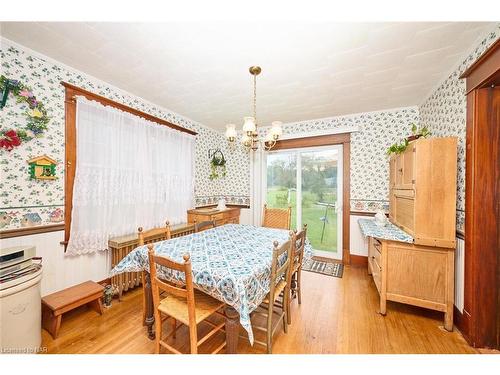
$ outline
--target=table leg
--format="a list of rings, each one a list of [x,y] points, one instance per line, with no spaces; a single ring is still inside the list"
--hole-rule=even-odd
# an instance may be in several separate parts
[[[151,281],[149,272],[144,271],[144,276],[145,310],[145,319],[144,324],[147,326],[148,336],[149,339],[154,340],[155,338],[155,333],[153,328],[155,323],[154,312],[154,308],[152,294]]]
[[[227,306],[225,309],[225,314],[226,318],[225,321],[226,343],[226,354],[233,354],[237,353],[238,342],[239,336],[239,314],[232,306]]]

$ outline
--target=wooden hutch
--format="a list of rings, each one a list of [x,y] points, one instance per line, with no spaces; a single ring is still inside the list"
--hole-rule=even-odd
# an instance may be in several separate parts
[[[409,237],[409,241],[401,241],[375,233],[365,233],[369,238],[368,261],[368,269],[374,280],[380,295],[380,313],[386,315],[386,300],[394,301],[445,312],[444,325],[449,332],[453,329],[454,281],[454,258],[456,225],[457,138],[453,137],[439,138],[420,139],[411,143],[403,154],[393,155],[390,159],[390,209],[389,217],[393,232],[403,231],[402,235]]]

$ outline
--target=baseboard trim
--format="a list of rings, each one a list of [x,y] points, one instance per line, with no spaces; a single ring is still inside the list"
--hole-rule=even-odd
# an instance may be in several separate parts
[[[350,265],[354,267],[367,267],[368,265],[368,257],[366,256],[355,255],[351,254],[350,257],[351,262]]]
[[[475,347],[475,346],[471,339],[469,335],[469,319],[468,315],[464,310],[464,313],[460,312],[456,306],[454,306],[453,310],[453,319],[455,327],[458,329],[464,338],[470,346]]]

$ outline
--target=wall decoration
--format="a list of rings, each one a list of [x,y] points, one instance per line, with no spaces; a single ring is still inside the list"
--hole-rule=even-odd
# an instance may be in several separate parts
[[[227,155],[224,146],[227,142],[222,134],[197,122],[135,96],[85,74],[0,36],[0,55],[2,73],[6,77],[18,79],[36,94],[36,100],[42,102],[50,119],[42,137],[35,137],[23,147],[13,146],[10,152],[0,152],[0,212],[11,212],[13,206],[19,212],[17,217],[4,220],[0,229],[7,230],[20,228],[23,215],[36,212],[42,219],[41,225],[53,225],[55,218],[50,214],[57,208],[64,212],[64,88],[59,82],[64,81],[183,127],[198,132],[196,139],[195,186],[195,202],[212,201],[217,202],[221,194],[228,195],[235,194],[234,199],[225,199],[232,202],[245,200],[239,196],[245,195],[248,200],[249,187],[245,185],[249,171],[239,169],[243,155],[232,157],[227,160],[227,170],[234,178],[234,182],[221,184],[221,180],[213,181],[209,180],[210,166],[207,162],[207,153],[209,148],[219,148]],[[41,155],[45,153],[58,162],[56,174],[58,179],[50,181],[42,181],[28,178],[26,161],[33,155]],[[17,104],[11,93],[4,108],[0,112],[0,131],[4,129],[15,130],[27,125],[25,113],[29,108],[27,101]]]
[[[55,223],[59,223],[63,221],[64,221],[64,211],[60,208],[56,208],[56,209],[51,212],[50,211],[49,218],[50,222]]]
[[[57,164],[55,160],[51,158],[46,155],[41,156],[28,160],[29,165],[30,179],[48,180],[53,180],[57,178],[55,168]]]
[[[34,213],[30,213],[26,214],[23,215],[21,221],[21,227],[29,227],[38,226],[42,224],[42,220],[39,214],[35,212]]]
[[[214,149],[216,150],[209,149],[208,153],[210,160],[211,172],[209,176],[210,180],[213,180],[218,178],[222,178],[226,176],[226,160],[223,154],[220,149]]]
[[[0,91],[2,93],[1,110],[5,107],[10,92],[15,98],[17,103],[27,105],[24,114],[26,118],[26,123],[16,128],[0,128],[0,147],[10,151],[15,147],[20,146],[22,142],[26,142],[36,137],[40,137],[47,129],[47,125],[50,120],[43,103],[37,99],[29,87],[17,80],[6,78],[3,74],[0,77]]]
[[[0,229],[1,229],[7,226],[11,223],[15,216],[14,214],[6,212],[7,211],[0,211]]]

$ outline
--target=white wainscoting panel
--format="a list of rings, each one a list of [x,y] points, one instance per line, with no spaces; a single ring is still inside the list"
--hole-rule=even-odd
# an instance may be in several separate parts
[[[465,240],[458,238],[456,238],[457,247],[455,253],[455,299],[454,304],[461,313],[463,313],[464,303],[464,258]]]
[[[63,247],[59,244],[64,238],[64,231],[58,231],[56,232],[44,233],[5,239],[0,240],[0,248],[24,245],[32,245],[36,246],[36,255],[42,257],[43,273],[41,288],[41,292],[42,296],[49,294],[88,280],[99,281],[107,278],[110,270],[111,260],[107,251],[85,255],[75,256],[69,256],[65,255]]]
[[[366,218],[366,216],[362,216],[350,215],[350,254],[361,256],[368,256],[368,241],[362,234],[360,228],[358,224],[358,219],[362,218]]]

